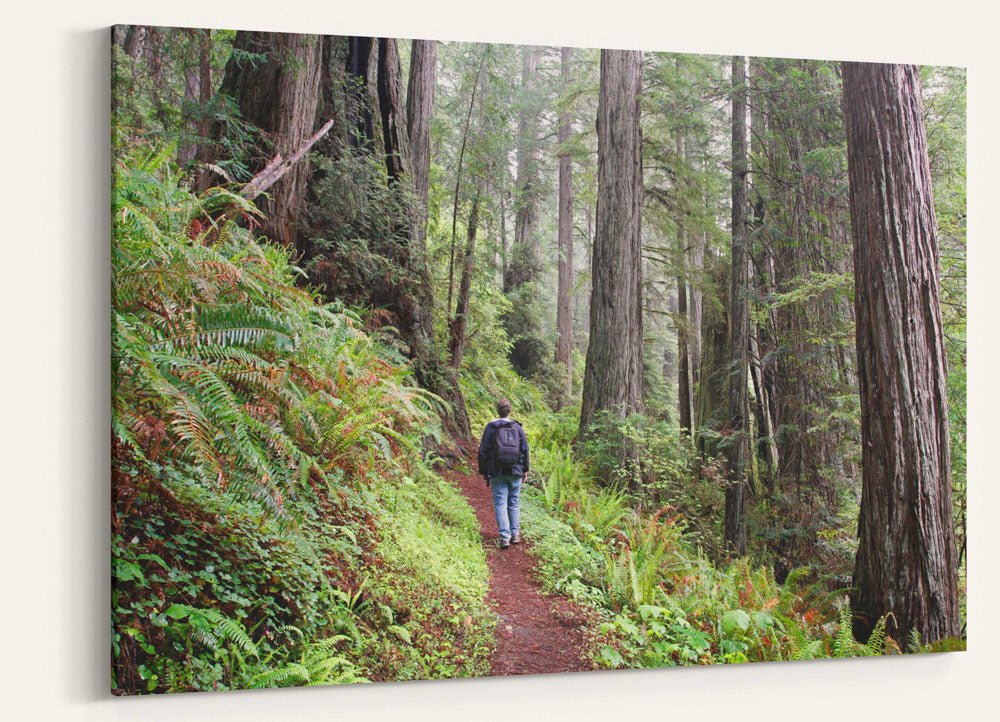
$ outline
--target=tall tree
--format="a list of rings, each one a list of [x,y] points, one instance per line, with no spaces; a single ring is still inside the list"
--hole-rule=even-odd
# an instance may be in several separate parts
[[[415,208],[415,219],[410,239],[421,248],[425,250],[425,243],[430,182],[431,140],[431,123],[434,101],[436,77],[437,41],[414,40],[411,49],[406,111],[412,161],[412,180],[416,195]]]
[[[690,439],[692,432],[692,391],[690,339],[692,325],[689,313],[689,299],[687,279],[688,272],[687,251],[688,236],[685,218],[678,218],[676,223],[677,231],[677,313],[678,379],[678,409],[679,430],[682,439]],[[676,150],[678,162],[683,164],[686,155],[683,136],[678,130],[676,136]]]
[[[753,145],[753,245],[755,298],[759,300],[754,374],[760,381],[759,399],[767,398],[769,420],[760,405],[758,431],[772,430],[771,437],[757,448],[768,449],[769,480],[778,491],[770,505],[773,530],[767,535],[778,573],[823,559],[837,563],[837,572],[846,574],[852,560],[845,554],[835,556],[819,534],[836,523],[845,493],[860,491],[854,450],[860,449],[854,354],[854,322],[851,296],[852,272],[841,81],[835,65],[821,61],[755,58],[751,66]]]
[[[880,617],[890,613],[888,632],[903,640],[915,628],[926,642],[959,635],[958,573],[952,515],[945,351],[941,316],[938,245],[918,68],[908,65],[845,62],[843,70],[850,186],[850,206],[854,249],[857,340],[862,419],[862,493],[852,607],[856,614],[854,634],[864,640]]]
[[[477,92],[483,74],[483,70],[489,51],[489,46],[484,44],[480,62],[473,81],[468,108],[465,119],[463,133],[458,156],[453,197],[452,226],[449,260],[447,308],[450,314],[454,291],[454,276],[456,261],[456,252],[458,213],[461,199],[464,161],[469,138],[469,134],[472,123],[472,116],[475,105]]]
[[[642,76],[642,55],[638,51],[601,50],[600,85],[597,123],[598,145],[598,198],[596,231],[593,246],[589,343],[586,358],[579,436],[586,436],[597,412],[609,412],[620,417],[643,411],[643,356],[641,211],[643,190],[641,154],[640,99]],[[627,439],[622,439],[622,463],[634,462],[638,451]],[[633,468],[630,473],[634,484],[637,479]]]
[[[186,43],[184,58],[184,105],[186,109],[186,134],[177,151],[178,163],[181,167],[188,167],[192,162],[207,163],[211,161],[211,147],[209,143],[209,136],[211,131],[212,69],[211,57],[212,45],[211,29],[185,29]],[[207,188],[208,179],[205,172],[200,172],[197,178],[197,186],[201,189]]]
[[[513,239],[504,277],[504,291],[511,300],[511,311],[505,315],[504,324],[511,342],[510,360],[515,370],[529,376],[536,373],[547,356],[543,351],[545,344],[542,340],[539,277],[541,266],[538,226],[539,220],[539,181],[538,74],[539,48],[532,46],[521,48],[522,70],[517,129],[515,222]]]
[[[753,211],[752,219],[748,219],[748,253],[758,271],[753,274],[753,290],[764,297],[770,286],[774,261],[770,247],[762,243],[758,261],[754,254],[749,238],[751,234],[760,238],[764,223],[764,206],[763,195],[765,187],[762,177],[766,172],[766,165],[762,162],[765,125],[761,94],[762,62],[760,58],[749,58],[748,104],[750,117],[750,133],[748,166],[752,197],[747,199]],[[757,432],[757,450],[761,460],[764,492],[769,496],[774,495],[779,457],[777,450],[775,427],[774,393],[775,387],[773,366],[765,368],[761,346],[762,332],[761,323],[751,326],[750,371],[754,389],[755,402],[754,406]],[[770,325],[774,326],[774,309],[767,309]]]
[[[565,367],[563,402],[568,402],[572,394],[572,368],[571,353],[573,338],[573,319],[570,296],[573,283],[573,176],[572,161],[568,147],[572,130],[572,118],[568,100],[564,97],[561,102],[558,131],[559,153],[558,206],[558,254],[557,303],[557,329],[558,337],[554,359]],[[563,93],[569,89],[572,58],[572,49],[564,46],[561,50],[561,81]]]
[[[726,426],[728,419],[728,367],[729,357],[728,332],[730,267],[716,250],[707,248],[703,258],[703,284],[705,288],[701,321],[702,339],[701,367],[694,402],[695,411],[694,426],[698,450],[705,460],[720,454],[717,432]]]
[[[456,370],[460,368],[465,348],[471,290],[471,286],[474,267],[476,237],[478,231],[480,202],[483,188],[479,187],[473,200],[467,224],[467,241],[462,257],[462,270],[455,313],[449,324],[449,365]]]
[[[830,419],[837,410],[833,400],[856,385],[842,381],[845,372],[853,373],[853,360],[844,354],[845,341],[851,337],[851,310],[847,292],[810,287],[819,278],[850,279],[851,265],[845,164],[839,158],[845,140],[840,108],[841,91],[829,65],[815,61],[769,61],[771,89],[781,87],[782,93],[765,92],[768,123],[765,177],[772,182],[761,186],[769,202],[763,210],[766,239],[774,256],[774,291],[787,295],[774,310],[777,377],[778,424],[787,430],[778,441],[785,485],[831,507],[836,503],[836,479],[852,474],[825,471],[839,467],[840,448],[849,431]],[[818,427],[826,428],[824,432],[807,431]]]
[[[430,278],[423,243],[414,242],[411,235],[422,210],[407,206],[406,217],[398,218],[393,232],[384,237],[371,239],[368,249],[388,265],[388,272],[378,277],[366,291],[368,303],[390,311],[402,338],[406,343],[418,382],[444,399],[451,406],[444,422],[455,439],[466,439],[470,434],[468,415],[455,375],[438,357],[433,347],[433,310]],[[345,65],[349,104],[348,114],[353,120],[351,147],[356,154],[374,153],[385,162],[388,186],[407,199],[413,163],[407,125],[403,118],[401,66],[396,39],[350,37]],[[410,82],[415,93],[407,100],[418,129],[430,120],[420,116],[431,107],[421,95],[432,90],[433,82]],[[425,65],[419,72],[432,72]]]
[[[197,119],[191,110],[198,103],[200,83],[199,75],[200,65],[195,59],[197,52],[195,45],[198,34],[203,31],[189,28],[185,30],[187,41],[183,58],[183,84],[184,88],[183,105],[185,109],[186,133],[177,147],[177,162],[180,167],[186,168],[191,164],[195,157],[197,149]]]
[[[377,93],[383,143],[383,149],[390,185],[402,183],[405,175],[412,171],[408,130],[403,103],[403,84],[400,58],[396,38],[380,38],[378,42],[377,69]]]
[[[746,552],[746,505],[747,487],[746,469],[748,454],[748,363],[750,339],[749,297],[749,260],[747,246],[747,206],[748,192],[746,114],[747,108],[746,57],[735,55],[732,59],[731,83],[732,87],[732,145],[731,263],[729,331],[728,411],[726,454],[727,462],[727,482],[725,496],[725,540],[730,549],[739,556]]]
[[[320,37],[315,35],[238,31],[233,44],[234,51],[226,66],[220,93],[233,98],[244,119],[261,130],[270,143],[254,148],[251,166],[255,171],[262,169],[275,153],[287,158],[312,134],[315,126],[320,74]],[[268,196],[261,196],[258,203],[265,215],[264,232],[273,241],[292,247],[296,244],[296,229],[309,175],[308,162],[298,163],[271,188]]]
[[[470,305],[472,279],[475,265],[475,248],[480,219],[480,205],[488,173],[496,163],[492,159],[483,161],[484,141],[487,123],[486,104],[481,94],[479,99],[480,113],[476,143],[477,157],[476,190],[467,222],[467,242],[461,257],[462,269],[454,317],[449,320],[449,365],[457,371],[460,367],[464,353]],[[461,156],[465,150],[473,108],[476,101],[476,92],[490,48],[487,44],[484,49],[472,90],[457,174],[461,178]],[[452,254],[454,254],[454,237],[457,215],[460,183],[456,182],[453,222]],[[449,305],[451,300],[451,279],[449,279]]]

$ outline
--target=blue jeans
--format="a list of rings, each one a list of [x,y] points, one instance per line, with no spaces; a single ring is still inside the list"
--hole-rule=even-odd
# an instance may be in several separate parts
[[[520,533],[519,518],[520,514],[519,501],[522,479],[521,475],[501,475],[490,478],[495,512],[499,535],[502,540],[509,541],[512,535]]]

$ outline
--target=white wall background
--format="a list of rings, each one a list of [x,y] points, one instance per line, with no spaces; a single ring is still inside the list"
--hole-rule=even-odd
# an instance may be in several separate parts
[[[996,14],[984,3],[877,0],[778,0],[689,2],[682,8],[636,0],[504,0],[498,3],[451,0],[387,0],[352,4],[298,0],[166,0],[157,4],[109,0],[83,2],[23,0],[3,10],[0,152],[2,294],[0,525],[2,532],[0,647],[3,687],[0,706],[16,720],[319,720],[612,719],[932,719],[996,718],[999,587],[996,578],[998,480],[991,463],[998,387],[993,370],[1000,267],[995,225],[997,149]],[[532,43],[965,65],[969,67],[970,397],[970,649],[967,653],[918,657],[587,674],[120,699],[108,695],[109,326],[108,26],[116,22]]]

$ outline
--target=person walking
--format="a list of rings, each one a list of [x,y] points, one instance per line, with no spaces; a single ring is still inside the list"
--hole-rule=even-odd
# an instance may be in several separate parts
[[[495,404],[499,418],[487,424],[481,439],[478,452],[478,470],[492,489],[493,500],[501,548],[506,549],[512,544],[520,543],[520,513],[519,504],[521,485],[527,479],[529,468],[529,448],[525,432],[519,422],[510,418],[512,403],[506,399],[501,399]]]

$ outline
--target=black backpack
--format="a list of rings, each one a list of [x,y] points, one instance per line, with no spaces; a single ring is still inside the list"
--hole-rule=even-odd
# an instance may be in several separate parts
[[[521,441],[520,434],[520,425],[515,421],[508,421],[502,426],[497,427],[494,446],[497,464],[502,473],[510,473],[515,465],[519,462]]]

